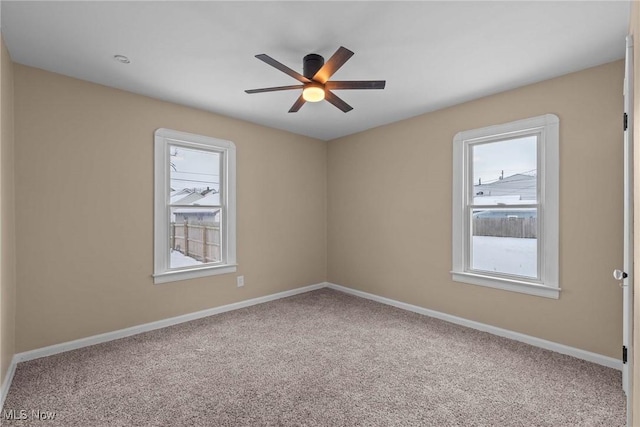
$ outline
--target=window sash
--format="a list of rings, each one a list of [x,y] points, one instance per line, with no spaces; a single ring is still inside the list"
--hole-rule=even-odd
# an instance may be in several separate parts
[[[493,276],[536,283],[543,283],[544,271],[544,236],[541,231],[542,216],[541,214],[542,204],[529,204],[527,205],[481,205],[467,206],[465,214],[465,224],[467,225],[465,233],[465,260],[464,271],[473,274],[477,274]],[[493,271],[473,268],[473,239],[474,235],[473,224],[473,211],[479,208],[487,210],[497,211],[501,210],[508,211],[516,209],[535,209],[536,215],[536,277],[515,274],[511,274],[506,272]]]
[[[171,147],[181,147],[192,150],[196,150],[215,153],[218,154],[219,162],[218,168],[219,172],[219,184],[218,182],[220,196],[219,197],[221,206],[225,204],[226,196],[226,192],[225,179],[227,174],[226,165],[226,151],[212,146],[198,143],[174,139],[166,138],[165,151],[166,149],[166,158],[170,159],[171,155],[170,154]],[[166,189],[170,191],[171,185],[171,172],[169,166],[165,166],[167,172],[165,177]],[[169,192],[167,192],[167,198],[165,201],[166,204],[172,206],[178,206],[179,204],[170,204]],[[215,205],[199,205],[202,206],[217,206]],[[188,207],[192,205],[184,205]]]
[[[224,257],[225,251],[224,232],[225,222],[223,210],[219,209],[219,220],[218,224],[219,242],[215,244],[215,234],[212,240],[207,241],[207,225],[203,224],[192,224],[186,228],[193,228],[205,227],[200,232],[200,236],[203,240],[187,239],[189,241],[185,243],[185,250],[189,252],[187,248],[190,246],[190,242],[194,242],[198,245],[202,245],[201,251],[204,261],[197,260],[202,263],[190,266],[174,267],[171,266],[171,255],[173,250],[176,250],[171,243],[172,236],[171,233],[171,225],[172,227],[171,216],[174,215],[171,208],[178,207],[190,208],[193,210],[205,208],[208,210],[214,210],[219,208],[205,206],[181,205],[177,206],[171,205],[168,209],[167,215],[168,219],[167,227],[169,228],[167,243],[167,255],[169,262],[167,266],[167,271],[179,271],[202,267],[223,265],[227,263]],[[211,255],[208,246],[212,246],[215,253],[219,252],[220,256],[220,260],[206,262],[207,255]],[[184,256],[191,258],[196,259],[188,254],[182,252]],[[215,252],[215,247],[220,248]]]
[[[226,197],[225,184],[226,171],[225,168],[225,151],[206,145],[197,143],[167,138],[165,147],[167,159],[170,159],[170,151],[172,147],[181,147],[193,150],[216,153],[218,154],[219,162],[218,168],[219,172],[219,194],[220,204],[214,205],[172,204],[169,197],[171,186],[171,175],[170,166],[166,164],[166,191],[167,197],[165,201],[167,213],[167,227],[171,226],[171,209],[176,207],[193,208],[220,208],[220,235],[221,257],[220,261],[216,262],[203,263],[200,267],[223,265],[227,263],[227,258],[225,249],[227,237],[222,223],[222,219],[225,214],[225,195]],[[166,271],[177,271],[186,270],[194,268],[193,266],[185,267],[171,267],[170,257],[172,248],[170,242],[170,236],[166,236],[165,243],[168,260],[166,267]]]
[[[466,177],[465,184],[465,192],[466,196],[465,205],[470,206],[474,206],[474,196],[473,189],[474,185],[473,174],[474,170],[472,150],[476,146],[507,141],[529,137],[536,137],[536,203],[542,203],[544,194],[544,155],[543,150],[544,146],[543,133],[544,127],[535,127],[537,128],[528,129],[496,135],[491,135],[478,138],[467,139],[463,141],[464,147],[464,173]],[[492,206],[502,206],[496,204]]]
[[[469,273],[542,283],[544,261],[544,249],[543,218],[540,214],[542,209],[543,203],[544,172],[541,157],[543,127],[530,128],[504,134],[490,135],[478,138],[463,140],[465,154],[464,161],[465,191],[466,196],[464,206],[465,216],[464,243],[464,271]],[[473,210],[477,209],[496,210],[508,210],[513,209],[535,208],[537,217],[536,224],[536,276],[533,277],[494,271],[482,270],[473,268]],[[474,203],[475,196],[474,191],[474,168],[473,149],[478,146],[521,139],[528,137],[536,137],[536,202],[528,204],[511,204],[507,203],[493,204],[484,204]]]

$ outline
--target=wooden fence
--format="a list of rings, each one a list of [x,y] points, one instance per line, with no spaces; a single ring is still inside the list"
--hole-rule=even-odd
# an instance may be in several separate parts
[[[195,259],[204,263],[213,262],[221,261],[220,244],[220,225],[193,224],[183,223],[172,223],[170,230],[170,241],[171,249],[178,251],[187,256]]]
[[[507,237],[524,238],[537,238],[537,218],[473,218],[473,236],[479,236]]]

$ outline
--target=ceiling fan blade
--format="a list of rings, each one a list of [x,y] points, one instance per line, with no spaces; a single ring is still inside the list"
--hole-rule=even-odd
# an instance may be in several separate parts
[[[306,102],[301,94],[299,97],[292,106],[288,112],[291,113],[293,113],[299,111],[300,109],[305,103]]]
[[[350,57],[355,53],[341,46],[332,56],[316,73],[313,77],[313,80],[325,84],[329,79]]]
[[[352,110],[353,108],[340,98],[333,93],[326,89],[325,94],[325,100],[326,100],[338,108],[345,113],[346,113]]]
[[[335,90],[358,89],[384,89],[385,87],[386,81],[383,80],[379,81],[329,81],[325,83],[325,88],[328,90]]]
[[[309,83],[310,81],[309,79],[300,74],[269,56],[265,54],[259,54],[254,56],[255,57],[283,72],[303,83]]]
[[[285,86],[275,87],[256,89],[249,90],[245,90],[245,92],[249,94],[258,93],[268,92],[279,91],[297,89],[301,89],[305,86],[301,85],[291,85],[289,86]]]

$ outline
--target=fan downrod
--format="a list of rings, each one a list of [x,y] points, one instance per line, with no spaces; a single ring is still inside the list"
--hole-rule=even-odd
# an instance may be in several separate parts
[[[324,64],[324,59],[321,55],[315,54],[307,54],[303,59],[303,76],[311,80]]]

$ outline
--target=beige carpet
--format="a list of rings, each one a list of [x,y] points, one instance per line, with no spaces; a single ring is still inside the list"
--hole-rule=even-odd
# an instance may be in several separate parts
[[[623,426],[625,422],[625,403],[619,371],[330,290],[325,289],[99,345],[19,364],[4,409],[5,417],[10,409],[27,413],[27,420],[2,421],[2,425],[83,426],[499,426]],[[35,421],[33,410],[56,412],[54,420]]]

